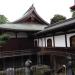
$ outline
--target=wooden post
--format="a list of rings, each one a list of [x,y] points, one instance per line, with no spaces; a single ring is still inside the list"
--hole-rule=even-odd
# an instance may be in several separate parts
[[[54,71],[54,75],[58,75],[56,73],[56,60],[54,55],[53,57],[53,62],[54,66],[53,64]]]
[[[37,54],[37,63],[38,65],[41,64],[40,54]]]
[[[72,59],[70,55],[68,56],[67,57],[67,69],[66,72],[67,70],[67,75],[74,75],[72,68]]]
[[[67,48],[67,36],[65,32],[65,44]]]
[[[41,37],[41,44],[43,48],[43,39]]]
[[[14,69],[14,57],[12,57],[12,63]]]
[[[43,53],[41,56],[41,62],[43,66]]]
[[[39,37],[38,39],[37,42],[38,40],[37,46],[38,48],[39,44]]]
[[[40,62],[38,62],[40,66],[41,62],[40,55],[38,57],[38,61]]]
[[[55,48],[55,38],[53,34],[53,44]]]
[[[5,57],[3,60],[3,70],[5,70]]]
[[[45,48],[46,46],[46,36],[44,39],[45,43]]]
[[[15,32],[16,37],[17,39],[17,32]]]

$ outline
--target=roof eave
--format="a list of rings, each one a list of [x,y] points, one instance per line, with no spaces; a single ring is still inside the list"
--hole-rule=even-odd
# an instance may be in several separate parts
[[[56,29],[64,27],[69,26],[74,23],[75,23],[75,18],[70,18],[72,19],[65,20],[65,21],[61,23],[62,22],[57,23],[52,26],[48,27],[45,27],[47,28],[34,34],[35,35],[36,35],[49,31],[53,31],[51,30],[55,31]]]

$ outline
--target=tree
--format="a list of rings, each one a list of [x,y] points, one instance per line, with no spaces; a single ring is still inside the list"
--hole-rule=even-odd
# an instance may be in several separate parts
[[[3,15],[0,15],[0,24],[4,24],[8,22],[7,18]]]
[[[72,16],[73,19],[75,16],[75,11],[73,11]]]
[[[1,35],[0,33],[0,45],[6,44],[5,43],[9,38],[7,34],[2,33]],[[7,18],[3,15],[0,15],[0,24],[4,24],[8,22]]]
[[[58,14],[54,15],[54,16],[51,20],[51,24],[53,24],[60,21],[65,20],[66,20],[66,17],[65,17],[61,15]]]

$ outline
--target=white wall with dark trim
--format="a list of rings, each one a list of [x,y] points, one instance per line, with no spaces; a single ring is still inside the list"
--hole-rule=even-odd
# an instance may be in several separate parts
[[[58,35],[60,36],[55,36],[54,40],[55,38],[55,47],[66,47],[65,42],[65,35]]]
[[[65,40],[65,35],[57,35],[59,36],[54,36],[55,43],[55,47],[66,47]],[[37,40],[38,46],[39,47],[47,47],[47,40],[50,39],[52,40],[52,47],[54,47],[53,40],[53,36],[49,37],[48,37],[36,39],[33,40]],[[67,47],[70,47],[70,38],[75,35],[75,33],[69,33],[71,34],[66,34],[67,36],[66,35],[67,39]]]
[[[69,33],[71,34],[67,34],[67,46],[70,47],[70,38],[75,35],[75,33]]]
[[[46,37],[46,48],[47,46],[47,40],[50,39],[52,40],[52,47],[54,47],[53,42],[53,36],[51,37]]]

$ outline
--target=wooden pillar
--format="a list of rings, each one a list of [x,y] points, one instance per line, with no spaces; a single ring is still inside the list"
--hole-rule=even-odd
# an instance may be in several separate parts
[[[37,38],[38,40],[37,39],[38,43],[37,45],[39,46],[39,38]]]
[[[67,36],[65,31],[65,44],[67,48]]]
[[[40,66],[41,63],[41,59],[39,54],[38,56],[38,63]]]
[[[53,58],[53,63],[54,75],[58,75],[56,73],[56,59],[54,55]]]
[[[43,41],[41,37],[41,44],[43,48]]]
[[[37,55],[37,66],[38,64],[38,53]]]
[[[17,32],[15,32],[15,35],[17,39]]]
[[[46,36],[44,39],[45,43],[45,48],[46,46]]]
[[[14,69],[14,57],[12,57],[12,65]]]
[[[13,57],[13,66],[15,70],[15,57]]]
[[[21,67],[24,67],[24,62],[25,64],[24,60],[24,56],[21,56]]]
[[[66,75],[74,75],[74,73],[72,67],[72,58],[69,54],[67,57],[67,67],[65,68],[67,68],[66,72],[67,70]]]
[[[41,56],[41,63],[43,66],[43,53]]]
[[[54,55],[50,55],[50,68],[52,71],[51,70],[51,75],[56,75],[56,60]]]
[[[53,55],[50,55],[50,66],[52,70],[53,64]]]
[[[5,70],[5,57],[3,60],[3,70]]]
[[[53,45],[55,48],[55,38],[53,34]]]
[[[40,65],[41,63],[41,61],[40,54],[37,54],[37,64]]]
[[[23,65],[23,56],[21,56],[21,67],[25,67]]]

